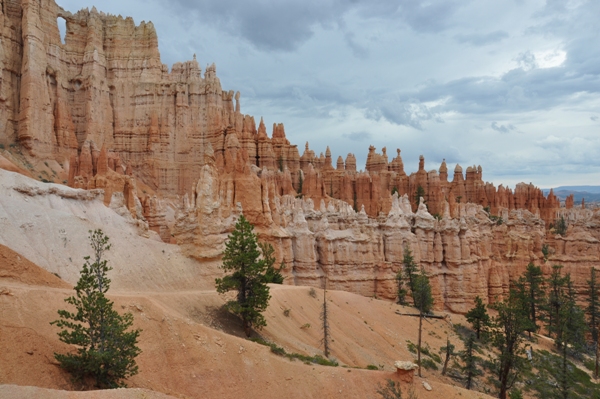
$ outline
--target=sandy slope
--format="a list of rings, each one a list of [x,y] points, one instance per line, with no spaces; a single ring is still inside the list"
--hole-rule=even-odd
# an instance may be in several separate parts
[[[242,338],[238,320],[220,310],[225,298],[214,293],[214,277],[220,274],[214,263],[202,264],[184,257],[176,246],[159,243],[139,236],[135,227],[95,198],[77,199],[81,192],[59,186],[37,183],[10,172],[0,171],[0,244],[0,287],[0,379],[0,383],[63,390],[73,390],[69,377],[56,364],[52,353],[70,350],[56,338],[57,328],[48,324],[57,318],[57,309],[65,308],[64,298],[73,293],[70,288],[77,279],[83,256],[89,253],[87,230],[102,227],[114,243],[108,258],[114,269],[110,274],[113,284],[110,294],[119,310],[133,312],[136,327],[143,329],[139,346],[144,351],[138,358],[140,373],[129,381],[130,387],[149,389],[177,397],[204,398],[374,398],[377,384],[394,377],[393,361],[413,359],[406,347],[406,340],[416,341],[417,318],[396,316],[397,305],[344,292],[328,292],[332,333],[332,356],[349,367],[364,367],[369,364],[382,365],[383,371],[309,365],[276,356],[266,347]],[[320,343],[319,314],[322,303],[322,291],[316,290],[318,298],[312,298],[307,287],[273,286],[271,304],[265,315],[269,326],[260,334],[289,351],[313,355],[321,353]],[[30,387],[0,386],[0,397],[29,397],[38,395],[59,398],[114,398],[160,397],[137,391],[124,391],[123,396],[101,396],[96,392],[73,397],[70,392],[38,391]],[[420,398],[479,398],[482,394],[451,386],[451,381],[424,370],[424,376],[433,387],[432,393],[425,391],[416,377],[416,390]],[[425,341],[436,353],[450,330],[447,322],[436,320],[426,323]],[[68,284],[48,272],[58,273]]]
[[[0,398],[7,399],[30,399],[34,398],[55,399],[171,399],[175,397],[144,389],[124,389],[106,390],[90,392],[68,392],[60,390],[54,390],[28,386],[26,387],[14,385],[0,385]]]
[[[146,388],[175,396],[217,398],[266,398],[270,397],[307,398],[339,397],[358,398],[373,397],[376,384],[387,378],[394,378],[394,373],[389,371],[375,371],[308,365],[276,356],[265,347],[195,322],[187,312],[196,304],[215,303],[219,297],[201,291],[168,294],[168,304],[162,301],[167,295],[146,293],[142,295],[113,296],[117,307],[134,313],[137,327],[143,330],[140,345],[143,351],[138,360],[141,372],[130,380],[130,386]],[[63,300],[72,290],[34,286],[0,280],[0,289],[10,294],[0,296],[1,319],[0,326],[0,346],[8,349],[0,354],[0,382],[69,390],[71,386],[67,375],[60,370],[53,358],[53,352],[69,350],[55,338],[57,329],[48,323],[56,318],[56,309],[65,307]],[[364,328],[345,336],[335,336],[333,355],[343,361],[344,358],[355,359],[364,366],[367,361],[382,362],[399,357],[392,347],[383,343],[372,343],[370,336],[374,333],[369,329]],[[282,322],[274,322],[275,317],[269,317],[268,337],[278,341],[281,337],[296,342],[295,346],[311,347],[315,340],[310,337],[302,337],[306,330],[280,327],[288,324],[288,317]],[[429,393],[421,389],[420,398],[434,398],[441,394],[451,397],[476,397],[475,394],[443,385],[434,378],[428,378],[435,391]],[[285,293],[285,301],[295,308],[302,307],[306,297],[306,289],[284,287],[273,291],[275,301],[282,301],[278,294]],[[362,318],[349,314],[343,310],[332,311],[332,323],[350,326],[362,323]],[[371,300],[366,298],[345,298],[348,293],[332,293],[333,300],[350,299],[361,308]],[[382,302],[369,315],[374,319],[387,309],[387,317],[394,317],[387,304]],[[312,319],[319,316],[307,307],[305,316]],[[398,327],[406,322],[398,316],[395,323]],[[371,356],[360,357],[363,351],[371,352]],[[295,350],[294,345],[285,345],[289,351]],[[425,372],[426,377],[433,377],[429,372]]]
[[[105,207],[102,202],[103,194],[73,189],[62,185],[38,182],[18,174],[0,169],[0,243],[9,247],[50,272],[59,274],[65,281],[74,284],[77,280],[84,256],[89,255],[89,231],[100,227],[108,235],[113,246],[106,257],[114,265],[121,265],[113,271],[113,290],[136,290],[211,289],[213,278],[219,274],[216,263],[200,263],[182,255],[178,246],[141,238],[138,233],[138,227],[109,208]]]

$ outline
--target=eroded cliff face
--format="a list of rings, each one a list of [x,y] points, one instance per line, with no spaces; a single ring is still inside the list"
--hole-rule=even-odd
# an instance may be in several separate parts
[[[461,313],[470,309],[476,296],[491,302],[507,293],[511,281],[517,278],[531,261],[549,274],[553,264],[561,263],[573,275],[576,288],[582,290],[589,275],[589,268],[600,264],[600,223],[600,213],[589,210],[562,210],[571,227],[565,237],[552,234],[543,219],[525,209],[500,209],[502,223],[492,220],[480,204],[456,204],[453,213],[448,202],[443,202],[442,215],[433,217],[422,202],[414,213],[408,195],[393,194],[389,212],[376,218],[369,217],[363,208],[358,213],[346,202],[328,197],[317,204],[312,199],[279,194],[274,188],[277,181],[284,180],[287,172],[273,172],[266,168],[262,170],[242,161],[247,158],[242,150],[235,159],[225,150],[226,157],[234,163],[232,167],[222,168],[211,162],[203,167],[202,175],[191,198],[185,198],[178,210],[173,231],[175,239],[189,255],[202,260],[219,257],[223,250],[227,236],[242,213],[254,224],[261,240],[271,243],[276,250],[277,262],[284,262],[286,283],[323,287],[327,278],[328,287],[391,300],[396,298],[396,275],[401,268],[406,249],[411,249],[416,262],[430,274],[436,308]],[[549,258],[545,260],[542,251],[544,244],[549,247]],[[254,192],[263,193],[258,202]]]
[[[287,139],[283,124],[273,124],[270,138],[264,121],[241,113],[240,94],[222,89],[214,64],[202,72],[196,59],[169,68],[160,61],[157,34],[151,22],[135,25],[132,19],[108,15],[93,9],[70,14],[51,0],[3,0],[0,9],[1,40],[0,45],[0,144],[21,146],[27,159],[53,162],[72,187],[104,190],[104,204],[128,212],[167,242],[178,243],[191,256],[201,259],[219,259],[227,236],[242,212],[256,227],[261,239],[274,245],[278,261],[286,264],[287,283],[323,286],[326,277],[330,287],[393,300],[396,291],[395,274],[400,270],[405,249],[410,248],[416,260],[431,275],[437,308],[464,313],[477,295],[489,300],[507,293],[510,280],[522,273],[529,261],[542,266],[547,273],[558,262],[575,277],[576,288],[582,290],[591,267],[599,267],[600,214],[589,210],[574,209],[572,197],[564,209],[552,192],[546,197],[534,185],[520,184],[513,190],[483,182],[482,166],[455,167],[450,178],[445,160],[437,170],[427,171],[421,155],[418,171],[407,176],[399,148],[391,162],[384,147],[379,154],[371,145],[364,171],[358,171],[354,154],[337,158],[334,166],[331,149],[317,156],[307,142],[303,154]],[[562,214],[570,226],[566,236],[554,236],[548,226]],[[64,18],[68,24],[65,42],[61,42],[56,18]],[[549,258],[544,262],[542,247],[549,247]],[[491,214],[503,218],[501,225],[490,219]]]
[[[86,184],[97,172],[97,160],[103,147],[116,157],[111,169],[123,174],[129,167],[131,174],[157,192],[164,194],[183,194],[194,185],[205,161],[203,155],[210,143],[215,153],[223,155],[225,145],[233,141],[246,150],[251,163],[275,166],[278,159],[284,160],[288,166],[298,162],[298,151],[286,140],[283,125],[273,125],[273,139],[267,137],[264,123],[257,130],[253,117],[240,114],[239,93],[222,90],[214,65],[207,68],[203,76],[196,60],[175,64],[170,71],[161,63],[156,32],[151,22],[134,25],[133,19],[107,15],[95,10],[83,10],[73,14],[64,10],[51,0],[5,0],[1,9],[2,41],[0,48],[3,74],[0,84],[1,115],[7,122],[0,134],[0,142],[6,145],[17,142],[29,151],[29,155],[41,159],[55,159],[67,170],[74,170],[72,178],[80,177]],[[65,18],[67,29],[65,43],[61,42],[56,18]]]
[[[552,192],[547,198],[533,185],[520,185],[513,191],[483,182],[481,167],[468,166],[465,176],[461,167],[457,164],[452,179],[448,181],[448,169],[444,161],[438,170],[426,171],[423,156],[419,161],[419,170],[409,176],[405,172],[399,148],[396,157],[389,162],[385,147],[380,155],[373,146],[369,147],[365,172],[357,172],[356,157],[349,153],[345,160],[339,157],[334,168],[331,149],[318,156],[307,145],[301,157],[296,147],[287,140],[283,124],[273,124],[271,138],[262,119],[257,127],[253,116],[241,114],[240,93],[223,90],[214,65],[208,67],[203,74],[196,59],[173,65],[170,71],[160,60],[157,35],[152,23],[134,24],[133,19],[104,14],[94,8],[73,14],[62,9],[52,0],[7,0],[2,3],[0,19],[3,28],[0,49],[2,76],[0,83],[0,113],[6,123],[0,133],[0,143],[7,145],[17,142],[36,159],[56,161],[69,177],[69,186],[86,187],[98,172],[98,159],[103,148],[107,152],[109,168],[117,173],[130,175],[158,194],[168,196],[190,194],[203,166],[208,162],[205,158],[209,144],[218,163],[225,155],[225,149],[244,149],[250,164],[273,171],[289,171],[289,179],[275,182],[275,188],[281,195],[295,191],[318,202],[329,197],[342,200],[372,217],[391,211],[392,193],[407,194],[414,212],[418,205],[417,191],[422,192],[432,214],[441,215],[444,201],[449,201],[451,214],[455,216],[457,203],[473,203],[489,207],[494,215],[502,208],[523,209],[539,214],[548,223],[554,219],[560,204]],[[62,44],[56,18],[65,18],[67,30],[65,40]]]

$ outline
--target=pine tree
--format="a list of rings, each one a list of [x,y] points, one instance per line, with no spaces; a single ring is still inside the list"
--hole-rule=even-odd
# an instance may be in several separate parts
[[[562,304],[563,296],[563,292],[566,282],[566,278],[562,274],[563,265],[552,265],[553,271],[547,281],[548,291],[548,298],[544,308],[546,316],[548,336],[555,338],[560,335],[559,326],[557,323],[558,318],[560,317],[559,312]]]
[[[395,279],[396,279],[397,287],[397,298],[396,302],[401,305],[406,306],[407,304],[406,300],[406,296],[408,293],[404,285],[404,282],[403,271],[401,268],[397,273]]]
[[[519,280],[511,281],[509,291],[510,289],[511,294],[515,299],[521,308],[522,312],[527,316],[528,322],[527,326],[526,331],[532,331],[533,327],[529,319],[529,313],[530,309],[529,304],[527,289],[525,284],[522,278],[519,278]]]
[[[522,333],[526,330],[528,323],[527,315],[512,292],[506,301],[497,302],[489,307],[497,311],[497,315],[492,319],[491,328],[492,344],[498,351],[497,359],[493,360],[500,386],[500,390],[499,399],[506,399],[508,390],[510,389],[518,378],[520,371],[527,367],[527,363],[523,357],[524,352],[523,337]]]
[[[420,204],[420,200],[422,197],[425,203],[426,201],[426,197],[425,199],[426,194],[424,189],[420,184],[416,189],[414,198],[417,209]]]
[[[586,327],[584,311],[576,304],[576,296],[569,273],[565,277],[566,282],[564,291],[562,293],[561,304],[556,321],[557,329],[556,343],[561,352],[562,361],[557,380],[563,399],[568,399],[570,391],[574,383],[573,373],[570,369],[568,359],[569,351],[576,353],[580,353],[583,349],[585,345],[585,341]]]
[[[465,349],[459,353],[459,356],[463,362],[463,366],[461,367],[461,371],[466,378],[466,389],[471,389],[473,380],[476,377],[482,374],[478,368],[477,363],[480,359],[476,356],[475,351],[475,339],[474,335],[470,334],[465,343]]]
[[[592,267],[590,278],[587,282],[588,287],[587,298],[587,306],[585,310],[587,317],[589,331],[590,331],[595,353],[595,361],[594,378],[598,379],[599,371],[599,360],[600,356],[599,337],[600,311],[600,285],[596,277],[596,270]]]
[[[265,259],[259,259],[261,254],[258,247],[256,235],[253,231],[253,227],[242,215],[236,224],[233,232],[229,235],[223,257],[223,269],[233,273],[215,280],[217,292],[224,293],[233,290],[237,291],[237,299],[227,302],[226,306],[228,310],[241,317],[245,334],[250,337],[252,326],[259,329],[266,325],[266,320],[261,313],[267,308],[270,297],[265,275],[267,270],[267,264]]]
[[[324,294],[323,299],[322,311],[320,317],[322,322],[323,332],[323,337],[322,342],[324,349],[324,353],[325,357],[329,358],[330,327],[329,329],[328,313],[327,302],[326,298],[327,280],[325,280],[325,286],[323,294]]]
[[[138,368],[134,359],[142,351],[136,346],[141,329],[126,331],[133,325],[133,317],[130,312],[120,316],[113,308],[113,303],[105,295],[111,285],[106,273],[112,269],[103,258],[104,253],[110,249],[109,238],[100,230],[94,230],[89,237],[94,253],[94,262],[90,263],[91,256],[86,256],[79,280],[75,288],[75,296],[68,297],[64,301],[76,308],[75,314],[64,309],[57,312],[61,318],[51,323],[63,329],[58,334],[61,341],[78,347],[76,354],[53,354],[62,367],[71,373],[76,381],[82,381],[89,377],[95,379],[95,386],[102,389],[125,386],[122,380],[137,374]]]
[[[408,286],[410,293],[413,298],[413,303],[415,307],[417,307],[417,303],[414,296],[416,276],[418,275],[418,267],[414,260],[412,253],[407,244],[404,248],[403,265],[403,272],[405,280],[408,282]]]
[[[282,260],[279,269],[275,269],[274,265],[276,260],[274,254],[274,249],[272,245],[268,243],[258,243],[262,253],[263,260],[266,266],[265,277],[265,282],[268,283],[279,284],[283,284],[285,277],[281,274],[281,270],[285,269],[285,264]]]
[[[544,280],[542,271],[539,266],[535,266],[533,263],[529,263],[526,270],[523,275],[519,278],[519,282],[523,285],[525,293],[524,298],[524,304],[528,309],[528,316],[531,326],[528,330],[530,334],[537,331],[538,314],[541,306],[542,307],[545,299]]]
[[[418,360],[418,374],[421,378],[421,353],[422,331],[422,321],[424,316],[430,313],[433,307],[433,299],[430,282],[424,268],[421,268],[420,274],[416,275],[414,279],[414,285],[413,298],[415,302],[415,306],[419,311],[419,329],[417,350]]]
[[[482,329],[489,325],[490,318],[487,312],[486,307],[483,303],[481,298],[478,295],[475,299],[475,307],[470,310],[466,315],[467,320],[473,327],[476,333],[477,339],[480,339]]]

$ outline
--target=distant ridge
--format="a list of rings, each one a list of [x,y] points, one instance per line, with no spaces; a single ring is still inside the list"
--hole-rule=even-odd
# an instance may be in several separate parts
[[[553,189],[554,193],[560,200],[564,201],[566,197],[572,194],[574,195],[574,201],[576,204],[581,202],[583,197],[587,203],[596,202],[600,202],[600,186],[582,185],[584,186],[560,186]],[[550,189],[541,189],[546,196],[549,193]]]

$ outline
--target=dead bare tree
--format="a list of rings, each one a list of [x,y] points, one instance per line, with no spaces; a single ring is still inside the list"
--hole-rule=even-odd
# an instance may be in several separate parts
[[[327,301],[326,298],[327,279],[325,279],[325,284],[324,291],[322,312],[321,313],[320,318],[322,322],[323,332],[323,338],[321,342],[324,348],[324,353],[325,357],[329,358],[329,351],[330,331],[328,319]]]

